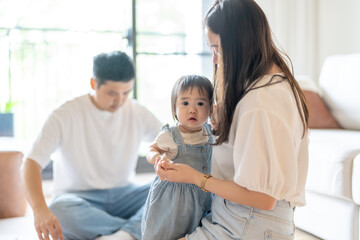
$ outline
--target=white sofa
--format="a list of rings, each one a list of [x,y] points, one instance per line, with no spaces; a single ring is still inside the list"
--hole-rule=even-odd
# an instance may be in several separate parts
[[[324,239],[335,240],[360,240],[360,235],[359,231],[360,221],[360,117],[360,54],[351,54],[332,56],[326,59],[322,68],[318,86],[319,94],[328,108],[331,114],[340,125],[341,129],[310,129],[309,158],[309,165],[306,189],[306,197],[307,205],[296,209],[295,214],[295,223],[297,227]]]

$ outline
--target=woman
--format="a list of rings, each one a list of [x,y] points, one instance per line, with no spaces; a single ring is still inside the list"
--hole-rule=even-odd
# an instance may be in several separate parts
[[[183,239],[293,239],[295,230],[293,219],[295,206],[305,205],[305,187],[308,159],[308,144],[307,131],[308,113],[304,97],[282,55],[271,39],[271,32],[265,15],[259,6],[252,0],[216,0],[206,15],[204,23],[209,45],[213,52],[215,91],[217,110],[217,122],[215,134],[217,136],[212,169],[212,176],[206,175],[182,164],[172,164],[160,161],[156,165],[156,171],[161,180],[194,184],[215,195],[212,204],[212,214],[202,219],[202,225]]]

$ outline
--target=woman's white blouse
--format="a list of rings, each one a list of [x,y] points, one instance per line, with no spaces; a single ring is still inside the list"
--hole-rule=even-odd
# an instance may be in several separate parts
[[[265,193],[278,200],[288,200],[292,206],[300,206],[305,205],[305,187],[308,164],[308,138],[307,133],[303,138],[303,126],[293,93],[288,83],[282,82],[276,84],[252,90],[237,104],[230,130],[228,142],[214,148],[212,172],[214,176],[221,179],[230,180],[250,190]],[[257,85],[262,85],[270,80],[273,75],[265,75]],[[282,79],[277,76],[272,80],[275,82]]]

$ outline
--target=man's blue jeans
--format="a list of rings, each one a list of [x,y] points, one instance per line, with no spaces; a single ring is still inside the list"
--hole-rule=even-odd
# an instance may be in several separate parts
[[[54,198],[49,206],[52,212],[56,215],[59,220],[65,237],[69,239],[79,239],[84,240],[89,239],[93,239],[101,235],[109,235],[121,229],[129,233],[138,239],[141,239],[141,223],[143,207],[147,197],[150,185],[140,186],[132,184],[126,187],[103,190],[80,191],[62,194]]]

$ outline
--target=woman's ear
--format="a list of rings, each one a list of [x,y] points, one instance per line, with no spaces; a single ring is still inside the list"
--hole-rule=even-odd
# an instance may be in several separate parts
[[[217,129],[219,124],[218,123],[217,111],[216,106],[217,105],[213,104],[211,109],[210,122],[212,129],[215,130]]]
[[[92,89],[95,90],[96,90],[96,82],[94,78],[91,78],[90,83]]]
[[[212,115],[217,114],[217,105],[214,103],[213,103],[210,109],[210,114]]]

